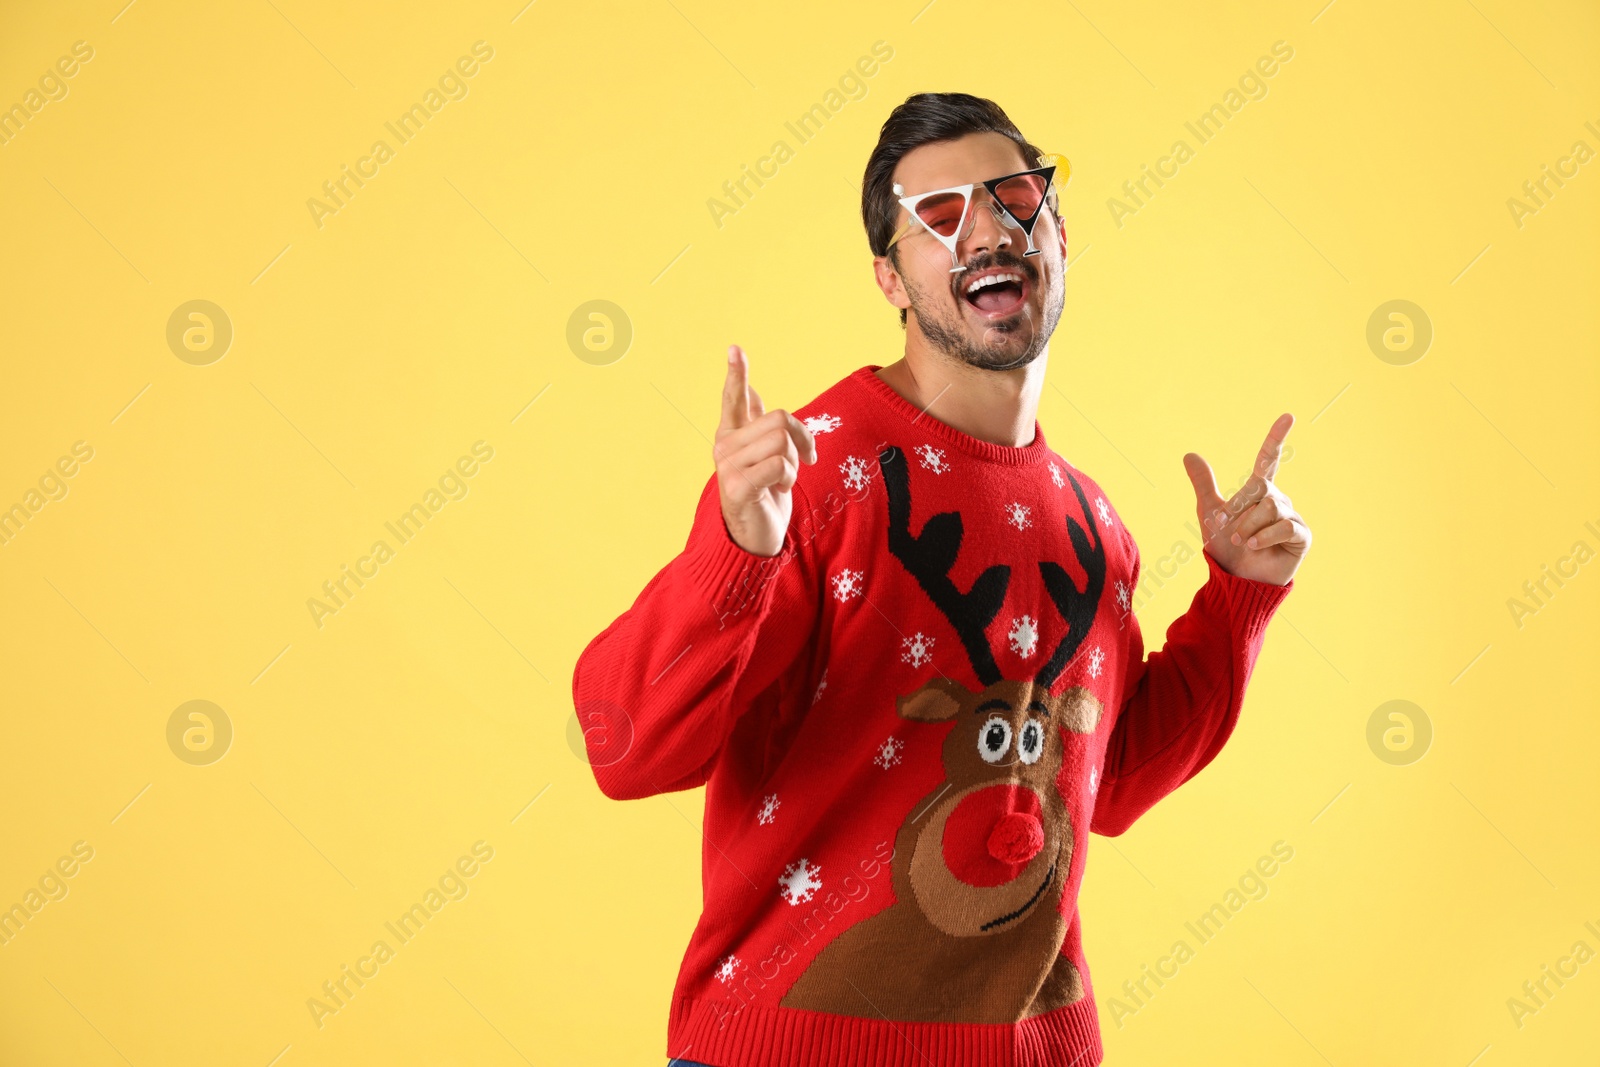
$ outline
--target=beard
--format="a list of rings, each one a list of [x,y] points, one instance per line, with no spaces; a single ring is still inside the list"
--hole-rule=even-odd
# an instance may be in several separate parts
[[[1036,319],[1031,302],[1012,315],[983,325],[975,325],[959,304],[965,301],[954,283],[942,292],[921,289],[908,278],[904,278],[907,293],[920,330],[933,346],[953,360],[984,370],[1009,370],[1028,365],[1044,351],[1063,311],[1065,290],[1059,272],[1050,285],[1040,288],[1039,272],[1029,261],[1006,253],[976,257],[958,277],[966,277],[975,272],[991,268],[1005,268],[1026,276],[1034,293],[1042,293],[1042,321]]]

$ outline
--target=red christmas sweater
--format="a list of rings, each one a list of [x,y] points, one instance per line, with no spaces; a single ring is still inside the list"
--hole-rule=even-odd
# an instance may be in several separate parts
[[[654,576],[630,608],[588,644],[574,667],[573,694],[594,776],[605,796],[626,800],[705,785],[702,912],[675,983],[666,1054],[725,1067],[800,1065],[1091,1067],[1104,1055],[1076,905],[1091,831],[1114,836],[1214,759],[1233,729],[1268,620],[1291,588],[1231,577],[1206,553],[1209,578],[1148,658],[1130,600],[1141,576],[1138,550],[1100,486],[1048,447],[1042,429],[1022,448],[979,441],[921,412],[875,375],[876,365],[859,368],[796,413],[814,434],[819,460],[800,469],[785,546],[772,558],[746,553],[727,534],[714,473],[705,484],[685,550]]]

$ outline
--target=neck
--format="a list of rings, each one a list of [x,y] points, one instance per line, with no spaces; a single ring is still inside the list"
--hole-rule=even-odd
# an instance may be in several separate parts
[[[1008,370],[987,370],[957,361],[928,346],[908,345],[904,358],[877,371],[877,376],[913,405],[951,427],[981,441],[1008,447],[1025,447],[1033,442],[1039,397],[1044,381],[1048,356],[1048,348],[1027,365]]]

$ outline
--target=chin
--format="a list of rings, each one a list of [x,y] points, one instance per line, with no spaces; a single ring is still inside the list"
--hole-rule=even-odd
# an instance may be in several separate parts
[[[920,330],[931,345],[955,361],[983,370],[1006,371],[1029,365],[1047,350],[1048,333],[1041,335],[1034,328],[1046,312],[1030,301],[1013,314],[993,319],[971,311],[964,300],[959,307],[938,306],[938,314],[924,314],[931,310],[913,295],[911,311],[916,315]],[[985,345],[985,338],[991,331],[1004,336],[999,345]]]
[[[1011,352],[1003,348],[997,350],[992,348],[981,349],[978,358],[966,360],[972,365],[985,370],[1012,370],[1031,364],[1042,353],[1042,347],[1034,348],[1030,347],[1027,351]]]

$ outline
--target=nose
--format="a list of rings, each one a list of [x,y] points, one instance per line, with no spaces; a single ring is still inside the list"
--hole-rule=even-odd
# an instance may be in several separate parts
[[[943,834],[942,847],[945,863],[953,875],[965,884],[982,887],[1000,885],[1015,879],[1044,846],[1044,833],[1040,816],[1042,809],[1038,794],[1030,788],[1008,783],[989,786],[971,793],[960,802],[947,820]]]
[[[978,189],[972,208],[971,232],[963,242],[967,258],[984,251],[991,251],[1011,245],[1010,228],[1003,219],[1002,209],[989,195],[986,189]]]
[[[1012,810],[1002,817],[989,837],[988,850],[995,859],[1006,864],[1020,866],[1025,864],[1039,852],[1043,845],[1043,834],[1042,825],[1037,817]]]

